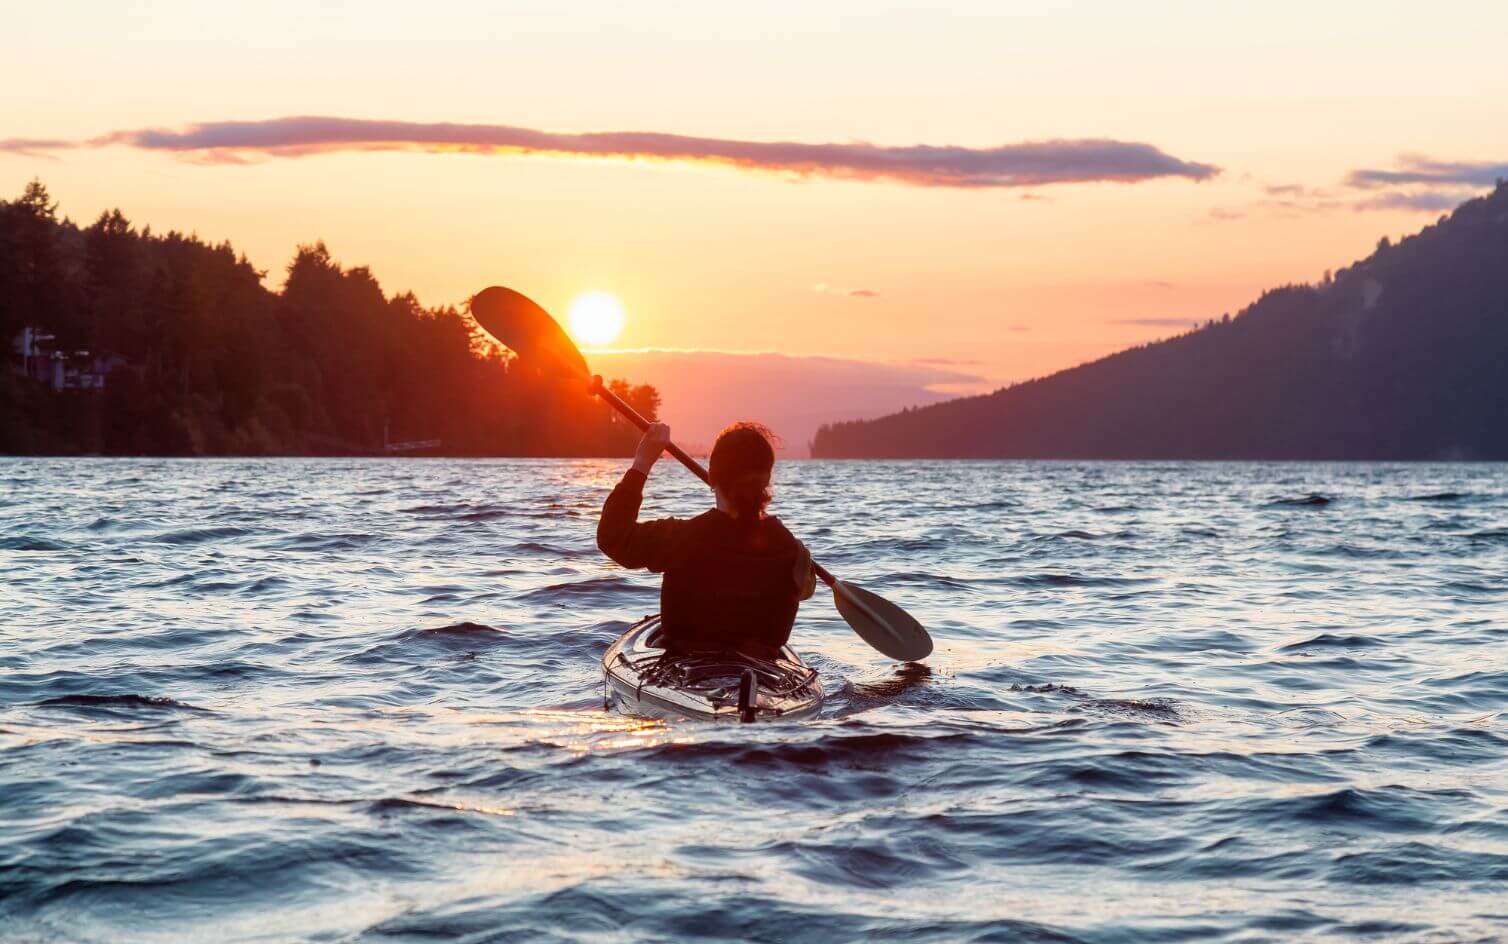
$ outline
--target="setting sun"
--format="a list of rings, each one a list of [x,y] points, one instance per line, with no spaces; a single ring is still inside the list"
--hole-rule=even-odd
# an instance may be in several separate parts
[[[580,295],[572,304],[569,310],[570,330],[577,340],[590,345],[601,345],[610,343],[618,337],[622,329],[625,315],[622,305],[612,294],[600,291],[592,291]]]

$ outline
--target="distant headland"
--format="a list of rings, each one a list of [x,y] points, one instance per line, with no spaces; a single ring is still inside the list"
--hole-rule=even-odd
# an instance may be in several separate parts
[[[1234,317],[1228,314],[1185,334],[990,393],[908,410],[869,421],[841,422],[821,427],[811,447],[815,457],[942,458],[1508,460],[1508,183],[1499,180],[1496,189],[1394,246],[1384,238],[1370,257],[1326,276],[1322,283],[1274,288]]]

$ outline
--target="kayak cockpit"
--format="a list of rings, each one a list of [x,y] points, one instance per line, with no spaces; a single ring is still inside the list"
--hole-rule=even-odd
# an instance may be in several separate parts
[[[651,616],[630,628],[607,649],[603,661],[606,700],[609,706],[633,715],[739,721],[793,719],[812,715],[821,707],[822,691],[816,670],[806,665],[790,647],[782,647],[775,659],[759,659],[739,653],[672,653],[665,650],[659,616]]]

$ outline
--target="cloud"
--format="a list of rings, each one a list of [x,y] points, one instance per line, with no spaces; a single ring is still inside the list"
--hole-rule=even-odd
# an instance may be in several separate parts
[[[1237,221],[1246,218],[1247,212],[1240,209],[1224,207],[1215,207],[1208,211],[1207,215],[1208,219],[1219,222]]]
[[[1352,188],[1367,191],[1372,195],[1354,201],[1353,209],[1360,211],[1374,210],[1409,211],[1434,213],[1453,209],[1485,188],[1495,186],[1498,181],[1508,177],[1508,163],[1444,161],[1422,155],[1399,155],[1396,168],[1391,170],[1364,168],[1352,171],[1344,181]]]
[[[982,392],[996,385],[973,373],[950,365],[877,363],[845,358],[792,356],[774,353],[737,353],[713,351],[642,350],[592,353],[593,367],[604,376],[654,384],[664,397],[663,417],[683,445],[708,447],[722,427],[740,418],[763,421],[781,436],[789,453],[805,456],[810,440],[821,423],[881,416],[904,408],[947,400],[957,392]]]
[[[1508,163],[1442,161],[1418,155],[1401,155],[1398,160],[1399,170],[1359,169],[1351,172],[1345,180],[1352,187],[1367,189],[1405,184],[1414,184],[1441,187],[1476,188],[1495,186],[1497,180],[1508,178]]]
[[[1209,211],[1208,218],[1219,221],[1238,220],[1257,213],[1279,217],[1293,218],[1336,211],[1395,211],[1435,213],[1453,209],[1502,175],[1508,175],[1508,164],[1445,162],[1406,156],[1400,159],[1402,170],[1390,171],[1365,169],[1353,171],[1344,179],[1345,188],[1314,187],[1295,183],[1259,184],[1263,196],[1241,207],[1218,207]]]
[[[819,282],[811,285],[811,291],[818,294],[846,297],[863,298],[879,298],[879,292],[871,289],[846,289],[838,288],[824,282]]]
[[[0,139],[0,153],[12,153],[29,157],[53,157],[48,152],[67,149],[77,146],[75,142],[52,139],[33,139],[12,138],[8,139]]]
[[[1392,192],[1384,193],[1356,202],[1353,207],[1356,211],[1379,210],[1398,210],[1428,212],[1436,212],[1453,210],[1472,195],[1455,192],[1423,191],[1425,192]]]
[[[1150,317],[1144,318],[1117,319],[1107,322],[1111,324],[1145,327],[1189,327],[1198,325],[1201,320],[1190,318],[1162,317]]]
[[[487,154],[535,154],[676,161],[732,166],[743,169],[852,180],[887,181],[918,186],[967,188],[1022,187],[1093,181],[1135,182],[1168,177],[1205,180],[1219,173],[1217,166],[1178,159],[1149,144],[1105,139],[1045,140],[976,148],[942,145],[883,146],[860,142],[840,143],[761,142],[649,132],[558,133],[504,125],[407,122],[309,116],[255,121],[198,122],[179,129],[120,130],[85,142],[48,142],[57,148],[119,146],[172,153],[209,162],[239,162],[255,156],[297,157],[336,151],[398,150]]]
[[[910,363],[921,365],[946,367],[979,366],[983,363],[979,360],[967,359],[933,358],[915,358]]]

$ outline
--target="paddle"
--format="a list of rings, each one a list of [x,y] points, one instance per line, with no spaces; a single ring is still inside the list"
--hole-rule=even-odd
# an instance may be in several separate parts
[[[548,374],[585,383],[588,391],[602,398],[640,430],[648,429],[649,421],[603,385],[601,377],[592,374],[579,350],[550,315],[524,295],[503,287],[496,286],[485,289],[470,300],[471,313],[482,329],[528,364]],[[933,641],[918,621],[896,605],[870,591],[836,578],[820,564],[814,564],[816,575],[832,589],[835,606],[851,628],[873,648],[891,658],[907,662],[925,659],[933,650]],[[666,450],[702,480],[710,484],[709,475],[702,465],[674,444],[667,445]]]

